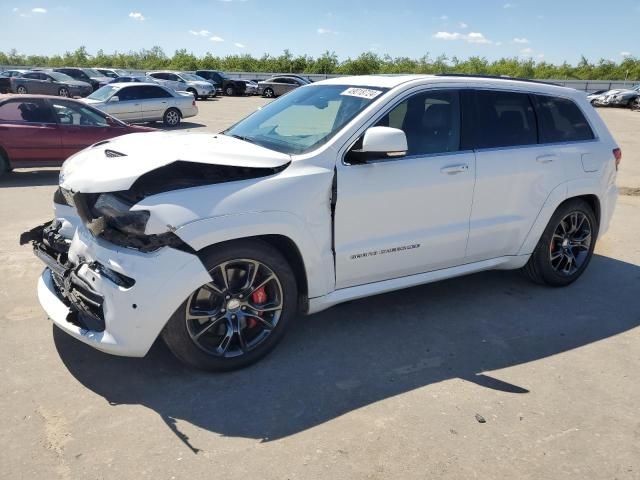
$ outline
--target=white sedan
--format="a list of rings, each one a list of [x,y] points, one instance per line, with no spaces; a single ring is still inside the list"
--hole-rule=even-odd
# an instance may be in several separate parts
[[[86,103],[128,123],[137,123],[157,121],[162,121],[167,127],[174,127],[180,124],[181,119],[195,116],[199,112],[192,94],[185,92],[177,92],[163,86],[151,83],[118,83],[107,85],[97,90],[91,95],[81,100]]]

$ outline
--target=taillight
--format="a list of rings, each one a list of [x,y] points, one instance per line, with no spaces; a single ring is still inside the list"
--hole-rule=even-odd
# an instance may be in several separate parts
[[[617,171],[622,158],[622,152],[620,148],[616,148],[612,150],[615,158],[615,163],[616,169]]]

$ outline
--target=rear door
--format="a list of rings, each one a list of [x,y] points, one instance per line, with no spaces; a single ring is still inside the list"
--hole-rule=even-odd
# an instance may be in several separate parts
[[[45,86],[44,78],[45,76],[39,72],[29,72],[21,76],[22,80],[20,81],[26,88],[28,93],[35,94],[43,94],[47,93]]]
[[[141,95],[142,99],[141,103],[142,117],[145,121],[153,121],[162,119],[165,111],[170,107],[169,103],[173,96],[160,86],[141,86],[142,91]]]
[[[539,143],[537,119],[532,96],[522,92],[481,89],[474,91],[473,133],[476,150],[476,181],[470,223],[470,232],[466,258],[467,262],[479,261],[504,256],[517,254],[527,235],[550,193],[565,180],[561,158],[555,153]]]
[[[40,98],[23,99],[15,98],[0,104],[0,144],[6,151],[13,167],[37,165],[49,162],[54,163],[62,161],[61,141],[58,127],[52,112],[46,101]]]

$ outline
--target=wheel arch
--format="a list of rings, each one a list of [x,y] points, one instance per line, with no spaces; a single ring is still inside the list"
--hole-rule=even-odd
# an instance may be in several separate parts
[[[5,148],[1,145],[0,146],[0,156],[6,163],[6,170],[0,170],[0,174],[5,173],[11,169],[11,161],[9,156]],[[2,165],[2,160],[0,160],[0,168]]]

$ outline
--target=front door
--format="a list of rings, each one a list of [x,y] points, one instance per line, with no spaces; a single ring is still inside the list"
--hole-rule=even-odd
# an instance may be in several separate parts
[[[139,86],[130,86],[119,89],[116,93],[118,97],[119,101],[110,101],[105,104],[104,110],[108,113],[123,121],[131,122],[136,121],[142,121],[142,108],[141,103],[143,92],[143,87]]]
[[[475,175],[475,154],[461,148],[461,117],[459,92],[455,90],[427,90],[413,95],[402,101],[376,124],[403,129],[407,137],[408,151],[405,157],[351,165],[338,161],[335,227],[336,289],[426,272],[463,264],[469,231],[469,222]]]

